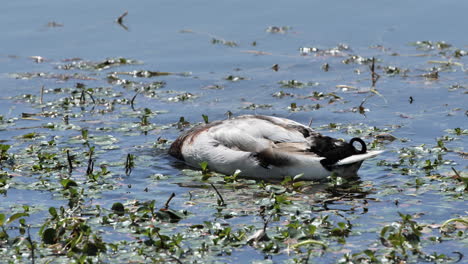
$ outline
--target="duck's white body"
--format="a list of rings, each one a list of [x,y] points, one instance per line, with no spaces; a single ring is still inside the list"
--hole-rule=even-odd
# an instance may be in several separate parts
[[[208,169],[228,175],[232,174],[237,170],[241,171],[240,176],[259,179],[282,179],[286,176],[293,176],[303,173],[302,180],[318,180],[323,179],[331,175],[332,171],[342,176],[355,175],[363,160],[378,155],[382,151],[365,151],[365,144],[363,153],[342,157],[346,154],[329,154],[320,156],[320,153],[346,145],[351,145],[344,142],[321,135],[312,129],[294,121],[278,117],[245,115],[236,118],[214,122],[193,128],[182,135],[172,144],[169,153],[173,156],[185,161],[188,165],[199,167],[201,162],[208,162]],[[323,159],[333,160],[331,164],[324,165]],[[319,144],[322,151],[313,152]],[[332,146],[323,145],[328,141]],[[338,156],[343,158],[336,161]]]

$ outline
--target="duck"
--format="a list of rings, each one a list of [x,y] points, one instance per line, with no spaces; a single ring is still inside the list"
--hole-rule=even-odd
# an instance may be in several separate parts
[[[298,177],[302,180],[320,181],[326,179],[333,174],[340,177],[347,178],[355,177],[364,160],[374,157],[383,152],[382,150],[368,150],[365,142],[360,138],[356,137],[347,142],[321,134],[310,127],[289,119],[274,116],[258,115],[242,115],[237,117],[196,126],[181,134],[171,145],[168,154],[192,167],[200,168],[202,163],[206,162],[209,170],[228,175],[236,174],[241,177],[262,180],[282,180],[286,177]]]

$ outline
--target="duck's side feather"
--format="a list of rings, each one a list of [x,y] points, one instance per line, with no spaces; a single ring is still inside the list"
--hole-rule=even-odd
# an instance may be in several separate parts
[[[210,169],[225,174],[231,174],[238,169],[242,170],[241,175],[253,178],[268,179],[280,179],[287,175],[291,176],[304,173],[303,180],[313,180],[326,178],[333,171],[339,170],[341,174],[353,174],[358,170],[363,160],[378,155],[380,151],[366,151],[365,143],[361,139],[355,138],[348,143],[340,140],[324,136],[310,128],[294,121],[278,117],[246,115],[222,121],[218,121],[192,128],[180,136],[170,147],[169,154],[181,160],[194,167],[198,167],[201,162],[207,161]],[[351,143],[356,142],[361,143],[361,150],[357,150]]]
[[[198,135],[203,132],[214,126],[218,125],[223,121],[218,121],[207,124],[196,126],[186,131],[175,140],[171,145],[168,152],[170,155],[180,160],[185,161],[184,156],[182,152],[183,145],[187,143],[188,142],[193,142],[193,141],[197,136]]]

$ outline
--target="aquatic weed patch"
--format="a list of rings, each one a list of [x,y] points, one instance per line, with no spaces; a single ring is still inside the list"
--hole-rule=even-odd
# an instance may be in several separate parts
[[[464,207],[467,189],[466,160],[466,128],[463,123],[466,107],[456,100],[467,93],[462,83],[464,59],[463,51],[445,43],[423,42],[413,51],[424,56],[405,56],[381,47],[364,50],[342,45],[330,48],[300,48],[300,57],[285,61],[292,67],[269,63],[262,69],[209,73],[194,70],[194,74],[151,69],[139,61],[120,57],[95,61],[78,60],[53,63],[47,73],[12,73],[18,82],[32,83],[37,89],[19,92],[3,100],[23,108],[0,113],[0,131],[5,133],[0,142],[0,255],[5,262],[48,262],[103,263],[116,261],[141,263],[156,262],[198,263],[215,262],[237,263],[249,261],[299,263],[378,263],[455,262],[467,258],[463,255],[467,223]],[[231,116],[234,113],[265,113],[287,116],[310,123],[318,131],[343,138],[362,137],[372,149],[386,149],[381,160],[371,160],[363,164],[361,179],[348,180],[333,176],[326,182],[304,182],[299,175],[292,175],[281,182],[261,182],[213,173],[205,163],[201,171],[190,169],[168,157],[166,150],[178,134],[197,124]],[[212,48],[236,52],[241,43],[214,38]],[[289,27],[271,27],[268,31],[286,37],[293,35]],[[420,130],[428,130],[428,119],[439,123],[429,140]],[[310,76],[313,67],[328,77]],[[448,93],[453,97],[446,101],[440,96]],[[298,55],[297,47],[291,47],[292,56]],[[424,98],[426,92],[440,101]],[[446,126],[444,122],[451,118],[457,120]],[[297,60],[306,61],[295,68]],[[274,52],[263,52],[271,56],[276,59]]]

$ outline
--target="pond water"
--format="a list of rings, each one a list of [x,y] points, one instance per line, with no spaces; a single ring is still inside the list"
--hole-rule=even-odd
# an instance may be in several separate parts
[[[467,78],[468,39],[465,15],[468,5],[467,1],[305,1],[283,2],[261,1],[141,1],[132,5],[125,1],[62,1],[49,0],[40,2],[12,1],[2,3],[0,19],[0,144],[11,147],[1,152],[0,191],[0,256],[11,262],[27,261],[34,251],[36,261],[78,262],[86,258],[94,262],[112,263],[116,258],[122,262],[237,262],[337,263],[349,260],[386,262],[455,261],[466,252],[467,102]],[[364,163],[357,181],[337,186],[334,181],[322,183],[263,183],[208,174],[187,167],[167,155],[168,145],[185,129],[204,121],[203,114],[211,121],[227,118],[228,111],[234,115],[261,114],[286,117],[311,126],[324,134],[348,140],[355,136],[363,137],[371,148],[386,149],[385,153]],[[269,240],[252,241],[248,239],[265,226]],[[29,225],[35,251],[26,245],[27,232],[22,231]],[[24,224],[13,218],[1,220],[23,212]],[[124,204],[125,211],[122,215],[112,206],[118,203]],[[224,207],[210,182],[214,184],[225,200]],[[57,233],[53,240],[43,233],[46,229]],[[173,192],[174,196],[165,211],[165,203]],[[74,235],[81,232],[86,239],[75,239]],[[152,199],[154,203],[159,215],[150,209]],[[462,219],[443,226],[448,219]],[[380,78],[372,77],[371,65]],[[60,212],[55,218],[51,206]],[[101,248],[97,256],[91,247]],[[126,12],[121,24],[115,22]]]

